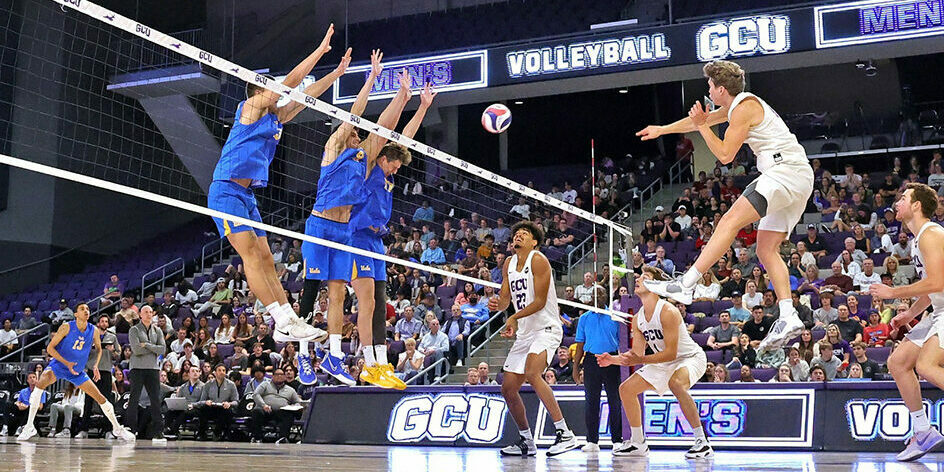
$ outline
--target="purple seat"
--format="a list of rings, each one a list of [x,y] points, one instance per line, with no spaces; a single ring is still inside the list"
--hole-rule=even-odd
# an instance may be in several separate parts
[[[713,302],[713,311],[716,315],[720,313],[725,310],[729,309],[733,307],[733,303],[729,300],[718,300]]]
[[[231,344],[218,344],[217,346],[218,350],[218,354],[225,359],[233,355],[234,351],[234,346]]]
[[[117,335],[116,333],[117,340],[119,345],[122,346],[128,345],[129,338],[129,334],[127,333],[118,333]]]
[[[710,351],[706,351],[706,355],[707,361],[717,364],[723,362],[722,351],[708,350]]]
[[[458,291],[458,285],[454,286],[442,286],[436,287],[435,292],[438,299],[441,299],[447,297],[453,297],[453,298],[457,295]]]
[[[740,369],[728,369],[730,381],[733,382],[740,380]]]
[[[707,333],[700,333],[696,332],[691,334],[692,339],[700,346],[703,347],[705,346],[710,335]]]
[[[866,348],[866,356],[870,359],[874,361],[879,364],[885,364],[891,352],[891,347],[874,347],[872,348]]]
[[[813,341],[817,341],[825,337],[825,328],[821,327],[814,327],[811,331]]]
[[[405,352],[405,342],[401,340],[402,341],[391,341],[389,348],[389,352],[391,355],[398,356],[400,353]]]
[[[346,354],[352,354],[351,347],[351,342],[342,342],[342,352]]]
[[[701,301],[697,302],[694,302],[689,306],[687,311],[690,313],[704,313],[708,315],[713,314],[713,302],[709,301]]]
[[[713,316],[705,317],[696,318],[695,329],[699,333],[709,328],[720,325],[719,317]]]
[[[575,341],[575,337],[569,336],[563,336],[561,346],[564,347],[568,347],[574,343]]]

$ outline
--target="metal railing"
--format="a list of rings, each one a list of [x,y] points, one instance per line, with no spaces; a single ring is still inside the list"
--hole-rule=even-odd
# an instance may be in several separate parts
[[[220,239],[212,241],[204,245],[201,250],[200,269],[201,273],[205,272],[207,264],[207,260],[216,260],[217,256],[221,258],[226,247],[230,245],[226,238],[220,238]]]
[[[24,342],[17,350],[11,352],[4,356],[0,357],[0,362],[14,362],[10,360],[19,354],[19,362],[24,362],[25,356],[28,349],[41,343],[45,346],[46,342],[50,337],[51,331],[51,325],[46,323],[42,323],[22,333],[18,333],[18,338],[22,338]],[[26,341],[32,333],[45,331],[45,335],[27,343]]]
[[[497,319],[505,315],[505,311],[501,311],[495,313],[486,320],[482,326],[480,326],[466,338],[466,357],[470,358],[484,347],[486,350],[486,354],[489,354],[487,346],[492,339],[497,335],[501,333],[501,329],[496,330],[496,332],[492,333],[492,323]],[[474,337],[484,331],[485,333],[486,339],[480,344],[477,347],[473,348],[472,341]]]
[[[145,298],[148,288],[158,286],[161,293],[166,287],[166,280],[176,275],[185,276],[186,262],[181,258],[177,258],[169,262],[142,275],[141,282],[141,296],[142,300]],[[146,282],[149,277],[160,273],[160,276],[148,283]]]
[[[409,380],[404,382],[408,385],[415,385],[420,380],[425,379],[428,373],[432,371],[440,365],[445,364],[446,373],[441,376],[435,378],[430,385],[435,385],[440,383],[443,379],[449,375],[448,368],[448,360],[446,354],[443,357],[414,374]]]

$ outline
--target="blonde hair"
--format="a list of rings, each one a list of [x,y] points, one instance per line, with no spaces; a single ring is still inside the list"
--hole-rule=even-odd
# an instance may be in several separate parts
[[[735,96],[745,90],[745,71],[737,64],[731,61],[717,60],[708,63],[704,65],[703,70],[704,76],[712,81],[716,87],[724,87],[731,96]]]
[[[403,145],[395,142],[391,142],[384,145],[379,155],[386,157],[388,161],[400,161],[402,165],[409,165],[412,159],[411,152]]]

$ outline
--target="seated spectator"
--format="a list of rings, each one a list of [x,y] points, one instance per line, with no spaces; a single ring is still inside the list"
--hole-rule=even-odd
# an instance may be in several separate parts
[[[479,258],[475,254],[471,247],[465,249],[466,253],[465,257],[460,261],[458,269],[459,274],[474,277],[478,269]]]
[[[844,296],[854,290],[853,278],[843,273],[843,265],[838,261],[834,261],[831,266],[833,274],[825,279],[821,288],[821,291],[828,290],[832,291],[838,296]]]
[[[819,278],[819,271],[816,265],[810,265],[805,268],[804,274],[797,289],[801,293],[811,293],[811,295],[815,295],[819,294],[821,288],[825,282]]]
[[[496,253],[496,249],[494,245],[494,237],[490,234],[485,237],[482,245],[480,245],[476,253],[479,260],[486,261],[493,261]]]
[[[868,347],[884,347],[890,338],[890,326],[886,323],[882,322],[881,314],[878,310],[872,309],[869,314],[867,326],[863,328],[862,338]]]
[[[720,285],[712,272],[708,271],[702,277],[698,284],[696,285],[694,293],[694,301],[712,301],[718,299],[721,291],[721,285]]]
[[[431,208],[428,201],[424,200],[419,208],[416,209],[413,215],[413,221],[416,222],[430,221],[434,221],[435,212],[433,208]]]
[[[11,318],[6,318],[3,322],[3,329],[0,333],[0,357],[7,355],[17,349],[19,345],[18,333],[13,328],[13,324]]]
[[[519,217],[526,220],[530,219],[530,207],[524,197],[518,197],[518,203],[511,208],[510,213]]]
[[[236,330],[234,325],[232,325],[230,315],[224,314],[221,317],[221,322],[214,332],[213,338],[213,342],[217,344],[232,344],[235,340],[235,334]]]
[[[261,343],[263,347],[263,352],[267,354],[277,351],[277,348],[273,338],[269,333],[269,325],[266,323],[257,323],[255,336],[249,341],[252,343]]]
[[[746,284],[747,280],[742,276],[743,273],[737,269],[732,269],[731,274],[727,281],[724,281],[721,285],[721,290],[719,296],[723,299],[732,298],[735,291],[742,295],[746,289]],[[714,279],[718,280],[716,275]],[[714,276],[714,272],[708,271],[711,272]]]
[[[673,274],[675,271],[675,265],[672,260],[667,258],[664,247],[658,246],[656,250],[656,258],[648,265],[658,268],[662,270],[668,274]]]
[[[64,391],[64,395],[61,401],[50,404],[49,428],[48,437],[65,438],[72,438],[71,431],[73,416],[75,415],[79,417],[83,416],[83,412],[85,403],[85,393],[81,390],[77,389],[72,383],[67,382]],[[64,417],[63,430],[57,434],[58,418],[61,413]]]
[[[786,362],[781,366],[787,366],[791,371],[791,376],[794,381],[807,381],[809,378],[809,365],[807,361],[800,357],[799,349],[795,347],[790,347],[788,353]]]
[[[842,338],[838,325],[834,323],[826,326],[826,334],[822,341],[825,341],[829,343],[833,346],[833,355],[842,362],[842,366],[839,370],[844,370],[848,365],[852,354],[851,345],[849,342]]]
[[[756,282],[752,280],[748,280],[745,284],[745,292],[742,296],[743,305],[747,307],[752,307],[762,305],[763,301],[763,293],[758,292],[758,287]]]
[[[850,378],[858,378],[853,376],[853,367],[859,366],[861,378],[873,380],[881,373],[881,368],[876,362],[867,358],[866,351],[867,346],[863,342],[858,342],[852,344],[852,350],[854,359],[854,363],[850,367]]]
[[[496,381],[490,377],[489,372],[490,367],[487,362],[480,362],[477,367],[479,372],[479,385],[498,385]]]
[[[832,307],[833,298],[833,294],[829,292],[822,292],[820,295],[820,301],[821,307],[813,312],[814,326],[826,326],[837,320],[839,315],[838,310]]]
[[[747,366],[756,366],[756,352],[752,346],[751,338],[746,334],[742,332],[737,338],[738,342],[734,347],[733,356],[733,360],[726,366],[729,368],[735,368],[740,365]]]
[[[742,301],[742,295],[738,292],[733,292],[731,299],[733,306],[727,310],[731,316],[731,322],[740,328],[746,320],[747,321],[751,316],[751,312],[744,307]]]
[[[417,350],[417,344],[415,338],[407,338],[405,342],[405,351],[399,354],[396,370],[397,377],[405,381],[409,381],[417,372],[422,371],[425,355]]]
[[[125,334],[129,332],[130,328],[139,322],[139,317],[138,308],[135,306],[131,297],[124,297],[120,299],[120,304],[118,312],[116,313],[114,325],[116,333],[121,334]]]
[[[746,335],[750,340],[752,346],[756,348],[768,333],[770,328],[773,323],[773,318],[765,315],[763,307],[759,305],[753,307],[752,312],[752,318],[745,322],[741,328],[742,335]]]
[[[811,266],[816,267],[817,263],[816,258],[812,253],[808,252],[806,244],[802,240],[797,242],[796,246],[798,255],[800,255],[801,263],[805,268]]]
[[[547,369],[543,374],[544,379],[548,385],[554,385],[558,383],[556,373],[553,369]]]
[[[486,220],[483,218],[479,219],[479,223],[478,227],[474,232],[476,240],[481,243],[484,243],[486,236],[492,235],[492,228],[489,227]],[[494,235],[493,240],[494,242]]]
[[[75,318],[73,310],[68,307],[67,299],[60,299],[58,309],[51,312],[48,317],[53,329],[57,329],[62,323],[70,321]]]
[[[910,284],[910,278],[901,270],[899,270],[899,261],[893,256],[887,256],[882,263],[885,270],[883,276],[887,274],[891,277],[891,282],[893,286],[900,286]]]
[[[730,375],[728,370],[726,366],[720,363],[715,365],[711,372],[712,376],[711,383],[726,383],[730,382]]]
[[[180,353],[173,352],[168,355],[167,358],[173,365],[175,371],[180,371],[184,361],[188,361],[193,365],[200,365],[200,360],[194,352],[193,343],[188,339],[183,342],[183,351]]]
[[[558,223],[556,227],[550,229],[547,234],[547,245],[556,247],[568,253],[574,249],[575,236],[569,227],[566,221],[562,219]]]
[[[194,365],[189,370],[186,375],[186,381],[178,387],[176,391],[172,396],[178,398],[183,398],[187,400],[188,406],[187,410],[170,410],[166,411],[167,431],[166,437],[175,438],[179,436],[179,429],[181,425],[189,419],[198,418],[198,410],[203,389],[204,383],[200,380],[201,372],[200,368]],[[199,436],[198,439],[205,439]]]
[[[825,256],[827,251],[826,247],[821,238],[819,238],[817,228],[815,224],[809,224],[807,227],[807,236],[801,240],[804,244],[807,250],[817,259]]]
[[[467,377],[466,381],[464,385],[467,386],[471,386],[480,385],[479,380],[479,372],[477,368],[469,368],[467,371]]]
[[[881,284],[881,279],[880,275],[874,272],[874,261],[871,259],[866,259],[863,263],[861,272],[857,274],[853,277],[853,284],[858,287],[860,293],[868,294],[869,290],[869,286],[873,284]]]
[[[218,440],[229,440],[232,422],[239,402],[238,389],[235,383],[226,377],[226,366],[218,363],[213,370],[213,377],[204,384],[202,390],[200,398],[201,405],[198,409],[199,413],[199,425],[197,434],[198,438],[206,436],[206,427],[211,420],[215,423],[216,429],[215,435]]]
[[[558,348],[556,357],[549,366],[548,370],[554,372],[556,382],[566,382],[572,380],[573,376],[573,362],[568,348],[562,346]]]
[[[806,269],[802,264],[800,255],[797,253],[793,253],[789,255],[788,270],[788,274],[793,277],[799,280],[804,278]]]
[[[731,266],[732,273],[735,270],[739,270],[743,274],[751,274],[754,268],[758,265],[752,261],[750,253],[746,248],[737,249],[737,262]]]
[[[295,406],[300,404],[301,400],[296,390],[286,384],[285,373],[283,369],[276,369],[273,373],[271,380],[264,382],[254,390],[253,397],[256,407],[252,412],[252,442],[257,443],[262,442],[263,434],[263,427],[268,423],[275,423],[278,427],[278,438],[275,444],[282,444],[287,443],[287,439],[292,424],[296,418],[300,417],[302,409]]]
[[[423,252],[420,261],[425,264],[445,264],[446,262],[445,254],[442,248],[439,247],[439,240],[434,237],[429,240],[429,245]]]
[[[247,362],[251,366],[256,366],[257,364],[262,368],[264,372],[271,372],[274,368],[270,353],[264,352],[264,343],[256,341],[253,345],[253,350],[248,356]]]
[[[809,329],[813,328],[815,323],[811,309],[800,301],[800,294],[797,290],[791,291],[791,296],[794,308],[798,311],[798,315],[804,326],[804,328]],[[779,318],[780,315],[779,304],[775,308],[773,314],[775,318]]]
[[[101,307],[105,308],[118,302],[122,298],[124,290],[125,290],[124,283],[120,281],[117,274],[113,274],[105,284],[102,292]]]
[[[593,304],[594,289],[596,286],[593,273],[587,271],[583,276],[583,284],[575,287],[574,290],[574,296],[579,303],[588,304]]]
[[[838,315],[836,320],[832,322],[838,327],[841,338],[850,343],[861,342],[862,338],[863,329],[858,319],[854,319],[850,317],[850,311],[847,305],[843,304],[837,308]]]
[[[183,352],[183,347],[185,342],[188,341],[192,342],[189,338],[187,329],[183,327],[177,328],[177,334],[176,339],[170,343],[170,351],[173,353],[179,353]]]
[[[757,240],[757,232],[754,227],[753,222],[740,229],[736,236],[736,239],[741,241],[744,248],[750,247],[755,245]]]
[[[433,313],[435,317],[442,322],[445,321],[442,310],[436,302],[436,296],[431,292],[424,295],[419,305],[414,308],[414,317],[421,320],[425,319],[426,313],[429,312]],[[404,314],[405,316],[405,309]]]
[[[500,246],[505,243],[510,239],[511,234],[510,229],[504,225],[504,219],[500,217],[496,219],[496,227],[492,229],[492,234],[495,240],[495,243]]]
[[[911,263],[911,247],[907,233],[903,231],[897,234],[898,244],[894,245],[891,252],[894,257],[903,265],[907,265]]]
[[[411,306],[407,306],[403,312],[403,318],[397,321],[394,331],[394,340],[405,340],[409,338],[419,339],[420,333],[423,326],[423,322],[414,317],[414,308]]]
[[[887,232],[886,227],[883,223],[877,223],[875,226],[873,235],[870,239],[870,246],[874,253],[883,253],[888,254],[892,252],[894,243],[891,237]]]
[[[413,229],[412,234],[412,239],[406,243],[404,250],[408,254],[421,254],[427,248],[426,243],[423,242],[421,238],[421,231]]]
[[[429,321],[429,332],[422,336],[418,349],[425,357],[429,357],[432,362],[437,362],[450,352],[450,340],[446,333],[440,331],[440,322],[435,318]],[[441,363],[435,370],[435,376],[438,377],[442,375],[443,369]]]
[[[461,314],[462,317],[477,327],[489,319],[489,311],[486,302],[475,292],[469,295],[467,303],[460,306]]]
[[[13,404],[8,408],[6,424],[3,426],[3,430],[9,431],[13,435],[18,435],[25,424],[28,417],[30,406],[30,396],[37,382],[38,374],[30,372],[27,376],[27,386],[19,391]],[[40,402],[39,410],[42,410],[48,399],[48,391],[44,391],[41,397]]]
[[[835,262],[839,262],[842,268],[842,273],[854,279],[854,277],[862,271],[861,265],[854,260],[850,252],[844,249]]]
[[[675,302],[675,306],[679,311],[681,317],[686,328],[689,333],[694,333],[694,324],[696,320],[695,316],[691,313],[687,312],[687,306],[684,304],[679,302]]]
[[[734,383],[757,383],[761,381],[754,378],[751,367],[747,365],[742,365],[740,368],[740,379]]]
[[[466,341],[470,333],[471,323],[463,317],[463,310],[457,305],[453,305],[451,312],[452,316],[448,319],[441,329],[448,336],[449,342],[450,363],[460,368],[465,357]],[[477,294],[472,293],[472,297],[477,301]]]
[[[224,278],[219,278],[210,299],[206,302],[198,305],[195,313],[198,317],[207,311],[212,310],[213,314],[216,314],[224,304],[230,304],[233,297],[232,289],[229,289]]]
[[[685,239],[680,224],[674,221],[674,216],[670,213],[665,215],[664,214],[662,230],[659,236],[660,241],[671,242],[680,241]]]
[[[719,350],[730,349],[734,347],[740,334],[740,330],[735,326],[730,323],[730,314],[727,309],[719,314],[719,318],[720,324],[709,329],[709,337],[707,341],[707,346],[714,350]]]
[[[837,357],[833,356],[833,352],[832,345],[828,342],[824,340],[817,344],[818,349],[820,354],[812,359],[810,377],[812,381],[818,381],[817,375],[816,377],[814,370],[818,368],[823,371],[826,380],[832,380],[836,377],[842,362]]]

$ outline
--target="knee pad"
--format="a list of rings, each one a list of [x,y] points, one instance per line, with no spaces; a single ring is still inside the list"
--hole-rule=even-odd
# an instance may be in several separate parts
[[[386,281],[375,281],[374,294],[374,308],[372,322],[372,331],[374,344],[384,344],[386,337]]]

